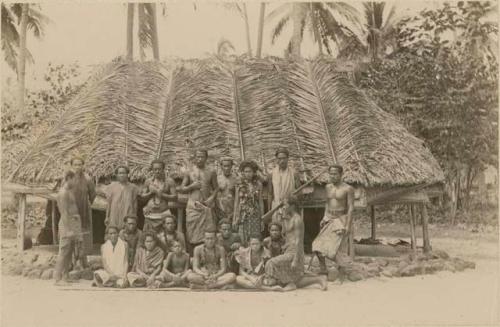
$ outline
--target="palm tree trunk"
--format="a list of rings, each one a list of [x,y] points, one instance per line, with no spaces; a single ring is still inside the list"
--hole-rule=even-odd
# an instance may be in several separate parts
[[[134,8],[135,4],[133,3],[128,3],[127,6],[127,34],[126,38],[127,44],[127,59],[129,60],[133,60],[133,35],[134,13]]]
[[[151,11],[153,15],[152,34],[152,35],[153,56],[155,61],[159,61],[159,43],[157,25],[157,20],[156,5],[157,4],[153,3],[148,4],[151,6]]]
[[[292,42],[291,55],[296,58],[300,58],[300,47],[302,39],[301,32],[301,25],[302,25],[300,12],[301,8],[300,7],[300,3],[292,3],[292,17],[293,27]]]
[[[320,56],[324,56],[323,55],[322,41],[320,36],[319,29],[314,10],[313,3],[309,3],[310,7],[310,15],[311,15],[313,31],[315,39],[318,44],[318,48],[319,54]]]
[[[138,42],[139,46],[140,60],[143,61],[145,60],[145,54],[144,49],[141,44],[141,29],[143,25],[144,27],[145,21],[144,8],[144,4],[140,3],[138,5]]]
[[[20,22],[19,37],[19,51],[17,65],[18,92],[17,97],[17,117],[18,122],[23,122],[26,115],[24,106],[25,86],[25,73],[26,54],[27,50],[26,46],[27,28],[28,18],[29,4],[25,3],[22,6],[22,10]]]
[[[260,14],[259,18],[258,35],[257,45],[256,56],[257,58],[261,58],[262,46],[263,38],[264,16],[265,18],[265,7],[266,5],[263,1],[260,5]]]
[[[246,5],[247,4],[243,3],[243,13],[245,24],[246,32],[247,46],[247,50],[249,57],[252,57],[251,40],[250,36],[250,32],[248,18]]]

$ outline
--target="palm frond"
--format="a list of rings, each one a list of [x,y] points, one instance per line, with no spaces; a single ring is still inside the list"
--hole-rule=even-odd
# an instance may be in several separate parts
[[[267,169],[271,168],[275,148],[280,145],[290,148],[292,164],[316,173],[327,165],[336,162],[344,166],[346,181],[370,187],[376,186],[387,187],[429,184],[442,181],[444,176],[437,162],[421,141],[409,134],[395,118],[382,110],[361,91],[352,85],[349,79],[336,71],[332,62],[325,60],[305,61],[288,61],[276,58],[224,61],[214,58],[203,60],[179,61],[167,64],[117,61],[106,66],[90,79],[78,95],[70,102],[57,124],[26,151],[17,168],[12,174],[12,180],[19,183],[41,183],[59,178],[71,154],[77,151],[84,155],[90,172],[97,177],[110,176],[118,164],[128,162],[133,180],[146,176],[151,159],[159,157],[166,161],[171,171],[189,162],[191,148],[202,147],[208,149],[212,156],[229,155],[238,160],[245,158],[260,161],[265,158]],[[319,180],[325,182],[326,176]]]
[[[265,21],[270,21],[274,19],[279,16],[290,17],[291,17],[292,6],[291,3],[284,3],[267,14]]]
[[[276,39],[280,36],[283,30],[286,26],[290,20],[290,18],[289,16],[285,16],[279,21],[273,29],[271,33],[271,44],[274,44]]]

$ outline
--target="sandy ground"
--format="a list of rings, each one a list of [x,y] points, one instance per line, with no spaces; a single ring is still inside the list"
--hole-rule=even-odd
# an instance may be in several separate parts
[[[30,280],[20,277],[2,276],[2,326],[99,326],[245,326],[319,326],[344,325],[447,325],[451,324],[472,325],[496,325],[500,324],[498,236],[491,234],[485,235],[431,229],[431,233],[444,235],[432,239],[433,247],[445,250],[451,255],[475,261],[477,265],[476,269],[459,273],[443,272],[433,275],[391,279],[382,277],[353,283],[330,283],[328,291],[324,292],[314,289],[303,289],[291,293],[225,292],[149,291],[128,290],[108,291],[99,291],[80,285],[79,290],[65,290],[54,287],[52,281]]]

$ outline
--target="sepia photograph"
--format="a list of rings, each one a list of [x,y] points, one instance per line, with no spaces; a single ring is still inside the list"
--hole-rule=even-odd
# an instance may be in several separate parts
[[[165,1],[161,2],[85,1],[42,1],[34,3],[1,0],[1,184],[1,286],[0,325],[5,327],[178,326],[266,326],[500,326],[500,259],[498,191],[499,86],[498,1],[358,1],[312,2],[290,1]]]

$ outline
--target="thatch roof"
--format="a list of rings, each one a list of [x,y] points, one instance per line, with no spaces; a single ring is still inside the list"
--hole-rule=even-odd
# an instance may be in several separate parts
[[[422,141],[413,136],[391,115],[383,111],[360,90],[354,87],[347,76],[336,71],[331,63],[323,61],[288,61],[272,58],[239,62],[223,62],[213,58],[199,61],[183,61],[170,64],[118,62],[107,65],[87,82],[85,87],[69,104],[59,123],[34,145],[14,173],[11,180],[20,183],[42,183],[59,177],[71,154],[78,152],[86,157],[88,169],[95,177],[110,175],[118,164],[127,163],[136,177],[146,174],[151,160],[158,157],[164,159],[175,171],[188,160],[190,148],[206,147],[215,159],[224,154],[237,159],[254,159],[270,168],[273,163],[275,149],[279,145],[289,147],[292,163],[299,169],[310,170],[313,175],[327,165],[336,162],[345,166],[345,181],[368,186],[400,186],[430,184],[443,180],[443,174],[436,160],[424,146]]]

